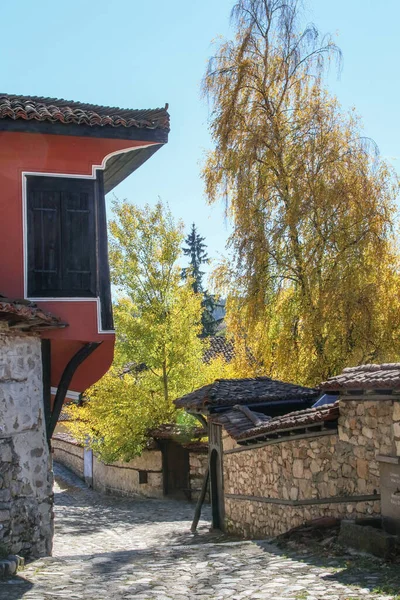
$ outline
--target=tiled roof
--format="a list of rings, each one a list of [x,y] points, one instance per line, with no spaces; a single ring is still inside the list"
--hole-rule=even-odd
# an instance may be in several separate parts
[[[207,454],[208,450],[208,442],[204,441],[192,441],[187,443],[183,443],[182,446],[190,452],[196,453]]]
[[[200,438],[207,435],[207,431],[200,427],[196,427],[196,428],[188,432],[187,428],[185,428],[176,424],[163,424],[153,429],[148,434],[155,439],[174,439],[179,441],[179,439],[184,439],[188,437],[191,439]]]
[[[227,412],[211,417],[213,422],[223,426],[229,435],[239,442],[250,439],[254,441],[261,438],[266,439],[273,437],[289,436],[295,434],[298,429],[310,428],[323,425],[329,422],[336,422],[339,416],[339,405],[337,401],[336,403],[330,405],[293,412],[272,419],[265,415],[257,412],[247,410],[250,414],[242,411],[243,407],[235,407]]]
[[[230,406],[240,404],[244,405],[264,402],[294,399],[303,399],[303,400],[316,398],[319,394],[318,390],[314,389],[274,380],[268,377],[257,377],[255,378],[231,379],[217,379],[214,383],[205,386],[176,400],[175,405],[179,408],[199,410],[209,407]]]
[[[0,119],[47,121],[53,123],[73,124],[95,126],[156,129],[169,129],[169,115],[167,111],[167,106],[163,108],[137,110],[95,105],[53,98],[20,96],[0,93]]]
[[[25,300],[11,299],[0,296],[0,321],[7,323],[11,330],[34,331],[38,331],[46,329],[64,328],[68,325],[60,320],[60,318],[40,308],[35,304]]]
[[[232,341],[228,340],[222,336],[211,336],[213,337],[207,338],[207,342],[209,342],[209,346],[205,352],[204,351],[203,360],[207,363],[216,358],[219,357],[223,358],[228,364],[234,357],[234,345]]]
[[[380,365],[370,364],[344,369],[340,375],[330,378],[320,386],[322,390],[332,391],[379,390],[389,390],[400,389],[400,363],[389,363]]]

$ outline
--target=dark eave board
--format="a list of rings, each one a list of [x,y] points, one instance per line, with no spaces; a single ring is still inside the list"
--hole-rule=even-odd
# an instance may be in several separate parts
[[[145,148],[133,149],[132,151],[116,155],[112,157],[107,161],[104,173],[104,190],[106,194],[111,191],[152,156],[156,152],[163,146],[160,145],[153,145]]]

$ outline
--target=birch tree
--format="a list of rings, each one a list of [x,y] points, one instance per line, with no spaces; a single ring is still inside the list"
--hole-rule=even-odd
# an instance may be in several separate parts
[[[322,37],[313,24],[301,29],[299,22],[299,3],[295,0],[240,0],[233,9],[232,16],[236,31],[235,39],[220,42],[215,55],[210,61],[204,80],[204,92],[212,107],[210,126],[215,148],[208,154],[203,174],[210,203],[222,198],[235,228],[228,244],[235,260],[220,266],[215,278],[229,294],[227,305],[229,327],[237,337],[246,335],[267,372],[272,375],[312,385],[350,365],[373,361],[397,359],[399,355],[400,329],[398,254],[393,228],[398,182],[389,166],[379,158],[375,145],[365,137],[360,120],[355,111],[345,112],[324,85],[324,73],[332,61],[340,61],[340,51],[329,37]]]

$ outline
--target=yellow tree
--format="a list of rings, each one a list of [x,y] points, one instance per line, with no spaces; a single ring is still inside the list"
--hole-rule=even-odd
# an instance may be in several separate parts
[[[79,440],[89,436],[91,444],[102,458],[109,460],[121,457],[127,459],[141,451],[148,436],[148,430],[163,422],[169,422],[175,418],[175,410],[172,402],[176,397],[192,390],[196,384],[203,348],[199,335],[201,331],[201,297],[193,291],[190,279],[183,283],[181,279],[181,268],[178,264],[183,237],[183,223],[175,224],[169,211],[159,201],[154,208],[146,206],[142,209],[128,203],[115,202],[113,208],[114,218],[111,222],[110,261],[112,282],[115,287],[117,299],[114,308],[117,342],[113,369],[97,384],[86,393],[87,401],[83,408],[69,408],[75,418],[70,427]]]
[[[398,183],[389,167],[379,158],[373,143],[364,138],[359,120],[355,112],[345,113],[323,86],[325,64],[341,54],[329,38],[321,38],[314,26],[299,30],[297,0],[240,0],[232,10],[237,34],[233,41],[222,42],[209,64],[204,81],[204,91],[212,103],[211,128],[215,149],[208,155],[204,171],[207,195],[211,203],[223,197],[235,228],[229,243],[236,261],[221,266],[215,277],[228,292],[228,325],[238,339],[247,335],[257,356],[271,375],[313,384],[339,371],[344,366],[371,361],[395,359],[399,356],[400,326],[398,258],[392,228]]]
[[[117,342],[113,367],[102,379],[86,392],[83,406],[70,405],[66,410],[73,418],[67,425],[78,440],[89,444],[104,461],[113,461],[121,458],[127,460],[141,453],[149,438],[149,430],[163,423],[177,421],[188,426],[198,425],[197,421],[186,417],[175,409],[172,400],[220,377],[233,377],[246,372],[246,365],[228,364],[219,358],[208,364],[203,363],[203,354],[208,341],[200,339],[202,307],[202,293],[194,293],[191,277],[182,282],[179,262],[183,236],[183,224],[174,222],[170,212],[160,202],[153,208],[146,206],[142,209],[128,203],[115,202],[113,206],[114,219],[110,223],[110,255],[111,275],[117,298],[114,309]]]

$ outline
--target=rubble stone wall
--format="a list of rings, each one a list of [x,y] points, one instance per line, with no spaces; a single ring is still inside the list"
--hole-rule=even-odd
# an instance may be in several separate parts
[[[208,463],[208,451],[201,452],[189,452],[190,479],[191,501],[197,501],[201,490],[205,473],[207,469]],[[205,501],[209,503],[209,493],[207,493]]]
[[[54,434],[52,440],[53,459],[67,467],[79,477],[83,479],[84,477],[84,448],[75,441],[63,439]]]
[[[52,493],[52,472],[51,459],[46,438],[43,402],[41,343],[39,337],[11,334],[5,328],[0,333],[0,548],[2,552],[17,553],[29,558],[51,555],[53,528]]]
[[[280,534],[311,519],[324,516],[349,517],[370,515],[380,512],[379,494],[380,490],[379,466],[376,457],[381,454],[392,454],[397,443],[395,437],[400,426],[399,403],[391,400],[341,400],[338,432],[316,437],[272,442],[262,447],[237,451],[240,447],[227,436],[223,437],[224,453],[223,459],[226,524],[227,530],[247,536],[264,536]]]
[[[163,494],[162,452],[158,450],[145,450],[142,455],[127,463],[123,461],[107,464],[93,456],[93,475],[92,484],[94,488],[101,492],[122,495],[140,495],[151,498],[161,498]],[[67,467],[84,480],[84,448],[66,433],[56,434],[52,437],[53,456],[54,460]],[[202,452],[189,452],[191,500],[196,501],[199,494],[208,462],[208,454],[206,450]],[[139,471],[147,473],[147,483],[140,483]]]
[[[122,495],[140,495],[153,498],[159,498],[163,496],[162,455],[160,450],[145,450],[140,457],[137,457],[127,463],[121,461],[109,464],[102,463],[94,455],[93,460],[93,487],[101,492],[112,493]],[[140,472],[146,472],[147,483],[140,483]]]
[[[393,451],[396,456],[400,456],[400,401],[394,403],[393,410],[393,442],[394,446]]]

